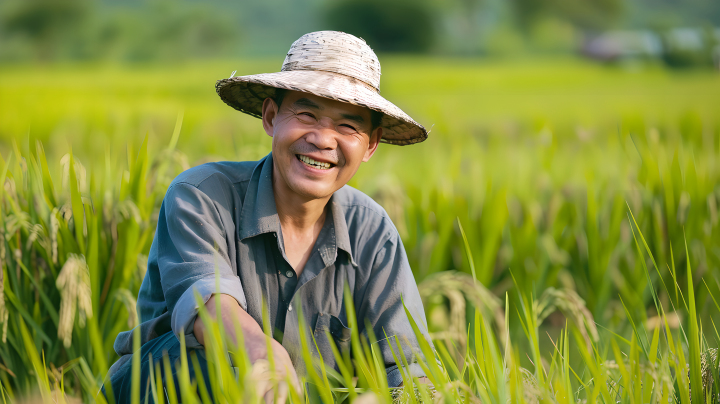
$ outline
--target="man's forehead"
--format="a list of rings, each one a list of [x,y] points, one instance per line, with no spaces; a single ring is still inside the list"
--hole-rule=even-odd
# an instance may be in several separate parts
[[[295,91],[289,91],[284,99],[283,104],[301,106],[322,110],[333,110],[338,113],[359,116],[369,118],[370,114],[370,110],[364,107],[322,97],[307,93]]]

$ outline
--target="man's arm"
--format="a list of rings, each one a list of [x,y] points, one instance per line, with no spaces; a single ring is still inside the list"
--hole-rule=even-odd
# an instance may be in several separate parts
[[[240,307],[236,300],[231,296],[222,294],[215,294],[207,301],[205,305],[211,318],[216,318],[217,314],[217,299],[220,300],[220,317],[227,335],[231,341],[237,341],[235,318],[242,331],[246,350],[248,353],[250,361],[254,363],[257,359],[266,358],[266,344],[265,335],[259,324],[244,310]],[[205,346],[205,336],[206,326],[200,316],[197,316],[193,325],[193,332],[195,337],[201,345]]]
[[[184,334],[188,347],[204,347],[204,323],[197,321],[198,304],[195,297],[197,291],[212,317],[217,314],[215,300],[218,295],[221,300],[221,318],[231,338],[235,338],[235,318],[241,324],[246,346],[252,363],[267,357],[266,339],[259,324],[242,308],[246,303],[244,292],[239,278],[232,262],[226,227],[232,225],[228,212],[231,208],[231,201],[227,200],[224,193],[208,195],[196,186],[179,181],[170,187],[164,199],[158,223],[158,263],[160,279],[168,311],[172,312],[171,327],[176,335]],[[288,354],[280,344],[273,340],[271,346],[278,365],[277,370],[283,374],[289,373],[296,389],[299,385]],[[223,184],[216,184],[212,176],[204,180],[204,189],[223,189]]]
[[[426,323],[422,302],[400,238],[394,226],[388,224],[385,235],[377,245],[372,269],[364,288],[355,299],[360,329],[364,329],[364,321],[369,322],[378,341],[378,345],[383,355],[390,387],[396,387],[402,384],[401,372],[394,360],[390,344],[397,355],[400,347],[409,363],[415,355],[417,360],[429,360],[421,357],[417,336],[412,329],[403,306],[403,302],[424,334],[420,336],[430,341],[425,329]],[[411,363],[405,370],[415,377],[426,376],[417,363]],[[395,335],[399,339],[401,347],[395,345]]]
[[[227,335],[230,341],[237,341],[236,324],[240,327],[243,337],[245,348],[251,363],[268,358],[267,341],[268,337],[263,332],[260,326],[246,311],[241,308],[236,299],[229,295],[215,294],[206,302],[206,307],[211,318],[217,318],[217,299],[220,299],[220,317]],[[282,377],[289,375],[294,388],[298,391],[300,390],[298,378],[288,353],[282,345],[274,339],[270,339],[272,352],[278,374]],[[195,337],[201,345],[205,345],[205,335],[206,325],[198,315],[193,326],[193,330]]]
[[[244,305],[246,300],[240,280],[230,258],[226,236],[225,223],[228,219],[223,215],[223,211],[228,209],[230,202],[214,195],[212,198],[193,185],[187,183],[179,182],[173,184],[168,190],[163,202],[157,228],[158,254],[158,264],[160,280],[167,309],[171,314],[171,327],[176,336],[185,335],[187,346],[196,348],[200,346],[193,333],[193,323],[198,310],[195,292],[199,293],[203,301],[207,301],[215,292],[231,296],[239,305]],[[216,276],[220,278],[216,286]]]

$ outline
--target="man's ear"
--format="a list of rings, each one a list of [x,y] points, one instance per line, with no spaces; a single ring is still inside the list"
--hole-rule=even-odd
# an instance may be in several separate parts
[[[368,148],[363,159],[363,163],[369,161],[376,151],[382,137],[382,133],[383,131],[382,127],[377,127],[372,133],[369,141]]]
[[[273,137],[274,131],[274,125],[275,119],[278,114],[278,107],[275,101],[270,98],[266,98],[263,103],[262,110],[262,119],[263,127],[265,131],[268,136]]]

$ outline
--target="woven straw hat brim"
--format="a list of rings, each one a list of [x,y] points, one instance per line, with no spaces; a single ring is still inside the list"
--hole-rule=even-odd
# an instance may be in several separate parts
[[[296,70],[234,77],[217,81],[215,90],[225,103],[237,110],[261,118],[263,101],[268,97],[273,98],[277,88],[305,92],[318,96],[368,108],[384,114],[380,125],[383,129],[382,142],[397,145],[407,145],[422,142],[428,137],[426,129],[393,104],[380,95],[375,89],[360,80],[341,74],[324,71]]]

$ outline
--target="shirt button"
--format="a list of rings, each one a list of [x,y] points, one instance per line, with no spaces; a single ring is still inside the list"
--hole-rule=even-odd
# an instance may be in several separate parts
[[[290,270],[289,270],[287,271],[286,271],[285,275],[287,276],[285,277],[292,278],[294,274],[294,272]]]
[[[292,304],[289,304],[288,307],[288,311],[292,311]]]

